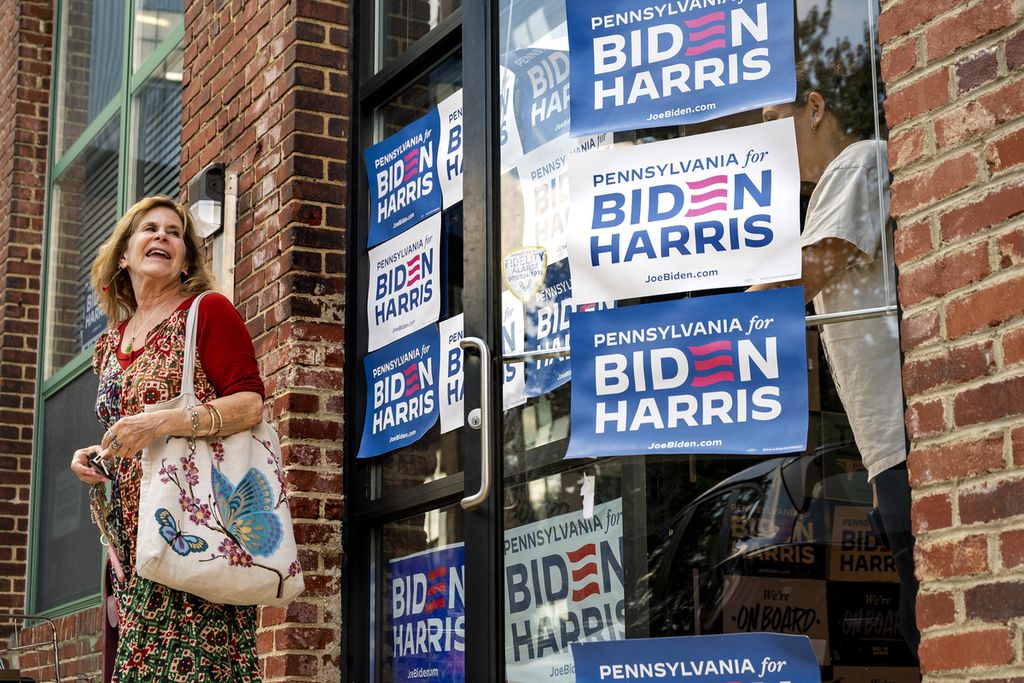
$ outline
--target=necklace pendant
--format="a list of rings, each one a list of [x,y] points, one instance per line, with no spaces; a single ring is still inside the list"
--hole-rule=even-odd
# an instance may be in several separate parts
[[[130,340],[128,344],[125,348],[125,353],[130,354],[132,353],[133,349],[133,341],[135,340]]]

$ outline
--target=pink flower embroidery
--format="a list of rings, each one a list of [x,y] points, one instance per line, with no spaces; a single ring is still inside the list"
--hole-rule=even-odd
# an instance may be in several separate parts
[[[244,550],[230,538],[227,538],[219,545],[218,550],[226,556],[232,566],[237,566],[248,567],[252,566],[252,556]]]
[[[188,518],[196,525],[204,525],[211,517],[211,510],[208,504],[198,504]]]

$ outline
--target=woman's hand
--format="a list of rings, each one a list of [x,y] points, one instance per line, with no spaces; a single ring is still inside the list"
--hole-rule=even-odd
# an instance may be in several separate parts
[[[141,413],[134,415],[123,417],[107,430],[103,437],[102,448],[108,451],[110,457],[132,457],[160,436],[167,434],[160,429],[164,417],[159,413],[168,411],[157,411],[150,413]]]
[[[76,450],[73,456],[70,467],[74,474],[83,482],[91,485],[106,482],[108,479],[104,474],[96,469],[90,464],[90,460],[94,455],[98,454],[106,459],[106,455],[100,445],[96,445],[85,448]]]

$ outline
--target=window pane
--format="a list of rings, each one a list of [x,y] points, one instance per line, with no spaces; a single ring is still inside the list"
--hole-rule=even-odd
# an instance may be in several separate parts
[[[119,91],[122,74],[122,61],[124,21],[124,3],[96,0],[64,3],[61,32],[56,138],[58,151],[61,155],[69,148]]]
[[[143,0],[136,3],[136,12],[134,18],[132,69],[137,70],[142,63],[155,52],[158,46],[167,38],[170,33],[181,21],[183,17],[183,0]]]
[[[97,388],[97,377],[91,372],[85,372],[45,402],[43,439],[41,453],[42,464],[37,471],[41,476],[40,496],[36,499],[39,522],[39,536],[35,544],[39,556],[35,565],[37,599],[33,610],[40,612],[100,592],[101,548],[97,529],[91,520],[89,509],[89,487],[78,480],[68,467],[72,451],[100,441],[103,430],[92,411]]]
[[[133,143],[132,185],[135,199],[154,194],[164,194],[177,198],[179,190],[178,182],[182,107],[182,51],[180,47],[174,50],[165,62],[141,87],[134,98],[133,117],[135,124]]]
[[[380,474],[378,495],[386,495],[425,483],[462,470],[462,429],[442,434],[438,424],[419,441],[380,459]],[[375,142],[388,137],[425,114],[461,87],[461,57],[453,56],[444,61],[428,74],[412,84],[376,111],[375,122]],[[443,230],[447,236],[447,248],[444,258],[447,268],[445,313],[441,319],[453,317],[462,312],[462,206],[460,202],[442,212]]]
[[[376,598],[383,601],[382,681],[403,681],[416,679],[415,671],[437,671],[427,681],[465,680],[463,650],[465,638],[464,603],[463,514],[458,506],[447,506],[384,525],[380,532],[383,552],[383,594]],[[423,637],[422,628],[428,624],[430,648],[416,645]],[[432,615],[428,620],[423,617],[424,613]]]
[[[380,41],[378,68],[382,68],[406,51],[409,47],[448,16],[461,7],[461,0],[378,0],[377,4]]]
[[[116,120],[104,127],[56,182],[53,193],[52,228],[47,316],[45,373],[47,378],[90,344],[93,339],[105,328],[105,319],[99,311],[89,281],[90,269],[99,247],[111,232],[117,220],[118,145],[119,127]]]

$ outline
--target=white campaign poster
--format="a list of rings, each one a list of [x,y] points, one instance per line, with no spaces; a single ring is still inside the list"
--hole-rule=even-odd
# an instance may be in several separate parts
[[[506,679],[507,683],[570,682],[575,681],[571,645],[576,642],[617,640],[625,638],[625,614],[622,531],[622,498],[595,506],[592,518],[586,518],[578,511],[506,530],[504,538]]]
[[[525,333],[525,320],[523,303],[508,290],[502,292],[502,351],[504,355],[524,352],[526,340]],[[503,407],[506,411],[525,403],[525,364],[521,362],[503,364]]]
[[[549,264],[567,257],[566,230],[570,203],[568,171],[570,156],[579,152],[596,149],[608,149],[612,143],[610,133],[573,139],[567,135],[560,136],[523,156],[517,164],[517,170],[524,202],[524,218],[523,245],[544,247],[547,251]]]
[[[442,371],[442,381],[440,387],[440,429],[442,434],[462,427],[464,423],[464,395],[465,383],[464,379],[463,352],[459,344],[464,335],[464,315],[460,314],[438,323],[439,337],[440,359]]]
[[[369,251],[370,277],[367,299],[368,335],[368,352],[378,349],[437,320],[440,314],[441,286],[440,280],[441,214],[437,212],[419,224]]]
[[[463,94],[461,89],[438,104],[441,133],[439,144],[437,169],[441,186],[443,208],[448,208],[463,200],[462,178],[463,166]]]
[[[575,298],[587,301],[603,301],[789,280],[800,276],[799,222],[799,175],[793,119],[783,119],[734,129],[640,145],[580,153],[571,157],[568,248]]]

